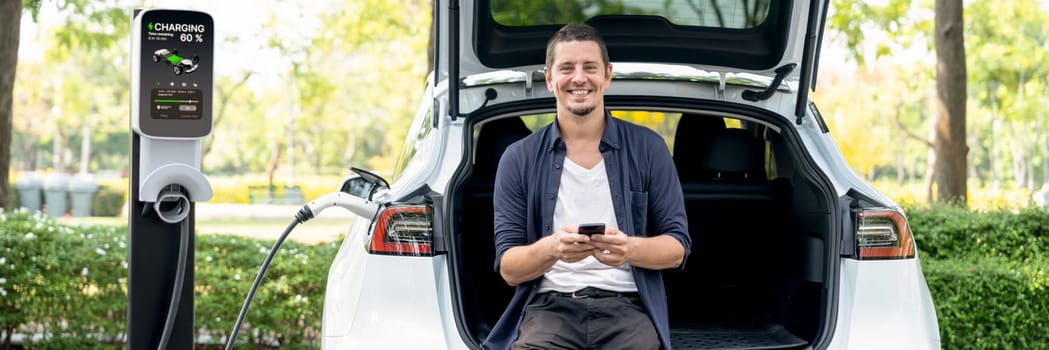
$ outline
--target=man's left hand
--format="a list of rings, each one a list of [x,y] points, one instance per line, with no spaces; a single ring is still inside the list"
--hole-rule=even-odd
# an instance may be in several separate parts
[[[603,234],[597,234],[590,236],[590,244],[595,247],[592,251],[592,255],[599,261],[610,266],[617,267],[626,263],[631,255],[632,249],[629,236],[620,230],[610,228]]]

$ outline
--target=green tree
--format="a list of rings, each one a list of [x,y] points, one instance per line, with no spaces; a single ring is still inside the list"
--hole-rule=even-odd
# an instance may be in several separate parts
[[[13,110],[13,90],[15,79],[20,33],[21,15],[24,8],[30,8],[35,14],[39,6],[39,0],[25,0],[25,5],[22,0],[0,0],[0,208],[10,209],[9,176],[10,171]]]
[[[347,0],[335,10],[325,13],[319,20],[321,30],[308,45],[312,48],[305,56],[305,63],[295,74],[305,84],[299,85],[298,101],[304,127],[296,131],[307,131],[312,139],[301,143],[317,155],[325,158],[324,162],[339,169],[352,165],[370,168],[385,174],[392,173],[394,161],[419,101],[416,99],[424,83],[432,6],[429,0],[396,1],[382,0]]]
[[[933,171],[937,186],[937,200],[941,202],[965,204],[967,196],[967,156],[969,151],[966,134],[967,70],[965,55],[963,7],[962,0],[935,0],[935,13],[934,39],[937,57],[936,81],[937,81],[935,137],[933,144],[936,152],[936,158]]]
[[[969,79],[976,92],[970,94],[976,105],[975,120],[970,121],[970,129],[979,135],[975,157],[995,187],[1009,178],[1000,178],[997,174],[1012,174],[1012,183],[1030,190],[1036,189],[1037,160],[1046,163],[1045,155],[1035,151],[1047,138],[1044,90],[1049,74],[1049,51],[1046,43],[1049,39],[1049,25],[1045,20],[1049,14],[1036,0],[999,2],[974,2],[968,6],[967,29],[968,64],[972,68]]]
[[[937,61],[935,70],[937,83],[934,106],[935,111],[934,136],[931,144],[936,154],[931,175],[936,185],[936,201],[965,204],[967,192],[967,177],[966,112],[967,90],[964,36],[963,5],[961,0],[934,0],[932,22],[928,16],[928,4],[907,0],[889,0],[879,3],[850,0],[836,0],[833,5],[834,13],[830,20],[830,28],[845,33],[848,46],[857,60],[862,63],[866,57],[891,54],[906,48],[914,48],[923,42],[928,43],[930,38],[935,48]],[[863,48],[873,47],[873,53]]]

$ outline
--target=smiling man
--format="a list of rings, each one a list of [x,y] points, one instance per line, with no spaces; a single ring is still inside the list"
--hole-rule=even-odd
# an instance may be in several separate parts
[[[663,139],[651,130],[613,117],[605,110],[604,95],[612,80],[612,67],[602,37],[592,26],[570,23],[555,33],[548,43],[545,70],[547,88],[556,96],[556,121],[507,148],[499,164],[494,191],[496,270],[517,293],[483,345],[488,349],[542,349],[557,348],[590,349],[670,349],[666,298],[660,270],[683,268],[691,247],[680,184],[669,151]],[[598,222],[605,226],[604,234],[583,235],[578,232],[579,225]]]

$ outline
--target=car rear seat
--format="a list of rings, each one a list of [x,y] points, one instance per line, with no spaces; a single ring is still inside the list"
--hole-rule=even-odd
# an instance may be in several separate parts
[[[693,245],[692,253],[684,271],[679,273],[667,273],[668,295],[673,318],[699,312],[711,314],[709,307],[733,309],[723,311],[739,313],[741,306],[753,308],[755,313],[767,310],[775,280],[775,258],[778,244],[786,235],[781,232],[786,214],[785,199],[788,183],[784,180],[769,180],[766,172],[766,144],[747,129],[729,128],[710,133],[681,130],[697,126],[692,123],[680,123],[676,134],[686,139],[676,138],[674,155],[679,171]],[[686,135],[709,135],[707,140],[693,140],[683,143],[679,142],[694,137]],[[696,298],[704,298],[705,309],[696,309]],[[698,147],[691,150],[683,147]]]
[[[499,161],[506,148],[511,144],[532,133],[519,117],[492,120],[483,125],[474,148],[475,156],[471,175],[463,187],[463,211],[461,216],[463,230],[457,241],[460,246],[462,269],[461,281],[464,305],[464,309],[473,309],[473,314],[468,313],[467,317],[481,318],[481,327],[479,337],[487,336],[488,327],[495,323],[510,300],[514,291],[493,269],[495,259],[493,210],[493,193],[495,176]]]

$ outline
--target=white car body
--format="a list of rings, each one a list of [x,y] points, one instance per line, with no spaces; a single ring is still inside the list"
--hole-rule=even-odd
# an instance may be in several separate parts
[[[322,348],[329,349],[477,349],[480,341],[465,329],[452,263],[449,253],[417,256],[375,254],[368,251],[376,228],[375,218],[354,221],[330,269],[324,307]],[[935,310],[915,251],[912,256],[889,259],[862,259],[837,250],[815,257],[826,279],[822,286],[828,300],[815,336],[796,348],[837,349],[939,349],[940,343]],[[458,111],[476,111],[486,107],[486,89],[494,89],[498,96],[496,105],[554,97],[534,74],[542,65],[497,69],[486,68],[466,47],[459,63],[463,84],[450,88],[448,79],[428,83],[406,141],[414,153],[395,182],[374,194],[373,201],[384,205],[426,188],[437,206],[448,205],[449,192],[472,153],[467,115],[450,116],[453,102]],[[757,102],[743,99],[743,91],[755,88],[731,83],[733,78],[751,80],[760,85],[770,85],[772,70],[754,71],[698,65],[619,63],[612,57],[616,77],[643,72],[682,80],[615,79],[606,96],[669,97],[757,107],[775,113],[783,122],[769,127],[796,136],[805,154],[836,200],[831,206],[841,211],[839,204],[844,198],[859,199],[898,213],[897,205],[864,181],[849,168],[829,133],[820,125],[818,112],[808,106],[799,120],[796,115],[800,92],[801,74],[795,69],[772,97]],[[804,23],[792,22],[792,34],[781,63],[804,62],[802,39]],[[449,31],[448,2],[438,0],[438,60],[446,63],[449,56],[443,41]],[[794,8],[793,16],[803,18],[810,9],[804,0]],[[464,32],[472,28],[471,16],[464,16],[461,24]],[[460,89],[459,101],[450,101],[448,92],[452,88]],[[446,65],[439,65],[437,75],[447,77],[451,69]],[[830,251],[814,239],[813,251]],[[463,12],[475,5],[473,0],[462,1]],[[435,228],[448,218],[434,219]],[[761,119],[740,115],[742,120]]]

